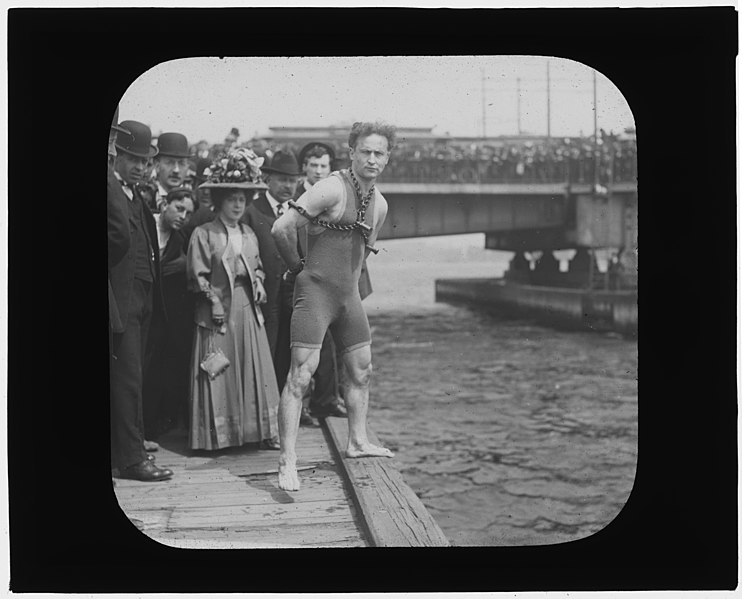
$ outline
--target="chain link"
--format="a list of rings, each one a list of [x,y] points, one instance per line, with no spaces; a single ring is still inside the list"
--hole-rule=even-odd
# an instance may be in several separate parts
[[[351,168],[349,168],[348,172],[353,183],[357,198],[360,199],[360,205],[357,209],[356,222],[349,224],[338,224],[312,217],[303,208],[290,200],[289,205],[313,223],[329,229],[341,231],[348,231],[359,230],[364,240],[365,246],[375,253],[379,252],[368,243],[368,235],[373,228],[365,223],[365,214],[369,204],[375,193],[375,185],[372,185],[365,197],[361,192],[360,185]]]

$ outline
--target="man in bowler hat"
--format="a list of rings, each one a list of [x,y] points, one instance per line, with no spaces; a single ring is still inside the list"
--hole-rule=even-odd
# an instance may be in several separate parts
[[[159,135],[157,142],[158,153],[154,158],[154,165],[156,177],[157,190],[156,203],[158,210],[162,210],[169,192],[184,185],[189,168],[189,146],[186,136],[180,133],[170,132]]]
[[[131,244],[127,213],[125,207],[111,190],[118,185],[113,168],[115,159],[117,154],[115,145],[118,132],[129,133],[128,131],[118,126],[118,108],[117,106],[110,129],[108,145],[107,178],[108,176],[107,211],[108,269],[118,264],[126,255]],[[123,331],[118,309],[110,280],[110,273],[109,271],[108,286],[108,296],[110,333],[119,333]]]
[[[258,238],[261,259],[265,273],[264,283],[267,299],[263,307],[266,332],[271,350],[279,391],[284,387],[290,364],[290,326],[293,303],[293,284],[282,279],[287,267],[278,250],[271,232],[273,224],[288,208],[287,201],[293,199],[300,176],[299,166],[293,153],[279,150],[273,156],[270,162],[261,168],[264,181],[268,187],[264,192],[260,192],[255,201],[248,205],[242,218],[244,222],[254,230]]]
[[[119,314],[121,330],[113,335],[110,377],[112,467],[118,470],[118,477],[144,481],[159,481],[171,478],[172,470],[157,467],[145,450],[144,443],[142,409],[142,378],[145,367],[144,354],[150,320],[153,312],[163,310],[159,286],[160,270],[157,232],[154,219],[136,187],[140,181],[148,160],[158,152],[151,142],[151,130],[145,125],[136,121],[124,121],[118,125],[128,133],[118,132],[115,146],[117,151],[113,170],[114,178],[109,182],[108,193],[112,201],[122,208],[127,219],[130,233],[130,246],[122,260],[109,268],[109,279]]]

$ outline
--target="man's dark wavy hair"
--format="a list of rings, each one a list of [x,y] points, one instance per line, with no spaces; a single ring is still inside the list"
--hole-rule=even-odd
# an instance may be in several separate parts
[[[325,155],[328,155],[332,162],[332,157],[328,149],[320,145],[313,145],[305,154],[303,160],[304,164],[301,166],[305,166],[310,158],[321,158]]]
[[[355,122],[351,128],[348,140],[349,147],[354,149],[359,138],[363,138],[373,134],[377,134],[386,138],[388,142],[388,150],[391,151],[396,141],[396,127],[383,122],[377,121],[375,122]]]

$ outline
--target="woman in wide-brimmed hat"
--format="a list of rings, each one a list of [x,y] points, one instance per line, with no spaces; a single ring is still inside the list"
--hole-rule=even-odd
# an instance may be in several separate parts
[[[265,301],[264,274],[260,258],[257,238],[251,228],[240,221],[247,203],[251,202],[256,190],[266,188],[259,177],[262,160],[249,150],[240,148],[204,171],[217,217],[214,221],[196,227],[190,239],[187,259],[189,284],[199,295],[195,316],[196,328],[191,369],[191,418],[189,440],[190,448],[209,450],[260,442],[264,448],[278,449],[277,411],[279,395],[260,306]],[[229,367],[212,379],[200,364],[213,350],[221,350],[229,361]]]

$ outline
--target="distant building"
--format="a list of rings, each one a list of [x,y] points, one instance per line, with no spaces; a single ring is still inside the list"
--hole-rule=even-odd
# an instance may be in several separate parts
[[[270,142],[279,143],[318,141],[329,142],[341,146],[346,143],[352,124],[342,124],[324,127],[284,126],[277,126],[269,127],[270,133],[262,138]],[[397,127],[397,139],[408,141],[433,141],[440,137],[432,133],[433,127]]]

